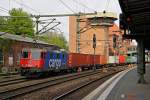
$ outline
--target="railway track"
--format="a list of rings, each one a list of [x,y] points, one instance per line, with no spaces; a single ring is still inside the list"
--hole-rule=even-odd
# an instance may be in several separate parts
[[[86,83],[80,85],[75,87],[75,88],[71,89],[68,91],[64,93],[62,93],[61,95],[59,95],[53,98],[53,100],[67,100],[68,99],[69,100],[69,98],[71,99],[72,98],[72,100],[74,100],[73,98],[75,98],[75,100],[79,100],[79,98],[82,99],[82,98],[81,98],[77,95],[74,97],[73,98],[71,97],[71,95],[74,95],[75,93],[81,90],[82,91],[83,88],[85,91],[86,89],[84,89],[85,88],[88,87],[89,85],[91,85],[91,84],[95,84],[96,82],[101,81],[101,83],[104,83],[102,81],[106,80],[112,76],[121,71],[118,71],[114,73],[111,73],[111,74],[107,74],[108,75],[103,76],[93,80],[91,80],[92,81],[86,82]],[[78,99],[76,98],[75,97],[78,97]],[[98,85],[99,86],[100,84]],[[100,82],[99,82],[100,83]]]
[[[3,83],[13,81],[24,79],[27,79],[24,77],[19,76],[21,77],[12,77],[1,79],[0,80],[0,84]]]
[[[88,76],[96,74],[101,73],[101,70],[97,70],[95,71],[90,71],[78,73],[76,73],[68,75],[59,76],[46,79],[40,80],[33,80],[32,84],[29,84],[27,81],[24,85],[20,86],[16,84],[16,86],[14,87],[10,87],[13,85],[8,86],[3,88],[4,87],[0,87],[0,100],[2,100],[11,99],[15,97],[19,97],[30,93],[36,91],[41,90],[39,89],[44,89],[44,88],[60,84],[68,81],[68,82],[72,80],[78,79],[84,77],[88,77]]]
[[[29,81],[29,80],[25,78],[21,78],[19,79],[9,80],[1,82],[0,83],[0,87],[10,85],[19,83]]]
[[[0,99],[3,100],[10,99],[17,96],[30,93],[31,92],[37,91],[37,90],[45,88],[51,86],[59,84],[65,82],[77,79],[83,77],[85,77],[99,73],[100,73],[100,70],[96,70],[98,71],[91,71],[91,73],[87,72],[88,73],[82,73],[78,74],[78,73],[74,75],[66,76],[68,75],[64,76],[66,77],[54,78],[50,80],[45,81],[41,81],[37,83],[27,85],[19,87],[19,85],[16,87],[15,88],[7,87],[4,88],[0,87]]]

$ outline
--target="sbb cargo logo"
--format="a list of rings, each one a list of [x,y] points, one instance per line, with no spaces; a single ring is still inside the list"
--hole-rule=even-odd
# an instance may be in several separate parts
[[[50,68],[61,67],[61,59],[50,59],[49,62],[49,66]]]

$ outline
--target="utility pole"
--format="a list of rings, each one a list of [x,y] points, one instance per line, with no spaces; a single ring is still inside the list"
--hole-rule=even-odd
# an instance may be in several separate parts
[[[36,17],[36,31],[34,35],[34,36],[38,35],[38,28],[39,20],[40,16],[36,16],[35,19]]]
[[[79,53],[80,53],[80,16],[77,16],[76,19],[76,24],[77,22],[76,26],[77,24],[76,29],[76,33],[77,31],[76,38],[76,52]]]

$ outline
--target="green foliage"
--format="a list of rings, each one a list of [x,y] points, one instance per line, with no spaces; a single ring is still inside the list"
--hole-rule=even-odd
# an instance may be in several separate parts
[[[7,30],[7,26],[6,28],[7,24],[7,20],[5,18],[1,17],[0,18],[0,31],[4,32],[5,31]]]
[[[34,28],[32,19],[30,18],[28,13],[19,8],[20,9],[13,8],[13,9],[9,11],[10,16],[20,16],[20,18],[14,18],[12,17],[7,19],[7,20],[3,18],[0,18],[0,22],[2,22],[2,25],[0,27],[0,31],[7,32],[18,35],[24,34],[24,35],[32,37],[34,32]],[[26,16],[25,18],[21,18],[21,16]]]
[[[63,34],[57,34],[57,33],[48,33],[47,35],[44,35],[39,37],[40,40],[42,41],[44,41],[50,44],[54,44],[62,48],[62,49],[65,49],[68,50],[68,47],[67,44],[68,44],[67,41],[63,35]],[[49,35],[48,35],[49,34]]]
[[[6,52],[10,50],[11,46],[11,45],[15,42],[9,39],[1,38],[0,39],[0,49],[1,49]]]

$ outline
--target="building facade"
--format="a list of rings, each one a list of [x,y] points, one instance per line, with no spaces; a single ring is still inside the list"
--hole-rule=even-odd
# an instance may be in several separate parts
[[[93,34],[97,35],[96,36],[96,43],[95,54],[98,55],[105,55],[106,53],[106,48],[109,48],[109,55],[121,54],[125,54],[126,52],[126,48],[124,44],[126,42],[122,39],[122,35],[123,35],[121,31],[119,31],[119,27],[115,24],[111,25],[108,30],[108,40],[106,40],[106,38],[105,31],[106,31],[105,27],[99,24],[100,23],[99,19],[101,20],[103,19],[97,18],[95,20],[95,17],[91,18],[90,19],[85,16],[80,16],[82,17],[78,18],[74,16],[70,16],[69,19],[69,51],[72,52],[77,53],[75,52],[79,51],[79,53],[90,54],[94,54],[93,43]],[[116,38],[116,47],[114,47],[114,35]],[[80,31],[80,34],[77,32]],[[78,49],[77,51],[77,47],[78,45]],[[76,22],[79,21],[79,23]],[[79,24],[78,26],[76,25]],[[79,35],[81,36],[78,36]]]

